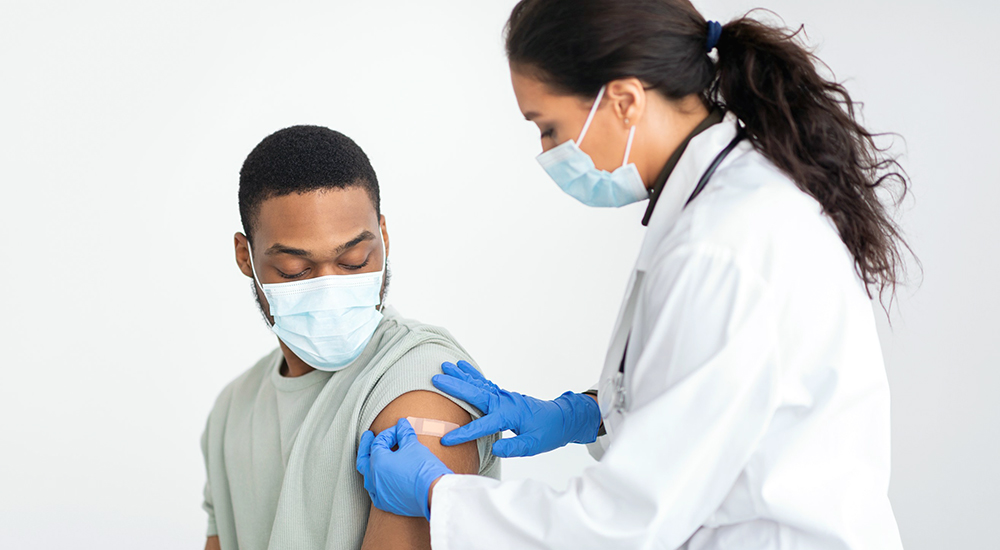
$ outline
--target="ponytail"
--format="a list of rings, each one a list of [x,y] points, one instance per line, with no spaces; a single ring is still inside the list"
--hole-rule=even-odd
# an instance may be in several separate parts
[[[786,174],[805,192],[815,198],[835,225],[842,240],[854,258],[856,271],[867,286],[870,298],[876,289],[880,296],[900,281],[903,268],[902,249],[908,250],[899,229],[879,199],[878,189],[894,183],[899,185],[898,201],[907,193],[908,180],[897,161],[875,143],[875,137],[857,121],[854,103],[845,87],[820,75],[815,66],[820,61],[796,41],[798,33],[770,26],[745,16],[723,26],[718,43],[717,77],[707,92],[707,98],[733,112],[743,122],[756,148]]]
[[[909,249],[878,195],[881,188],[898,187],[897,202],[904,198],[910,183],[899,164],[856,119],[855,104],[844,86],[821,76],[816,68],[817,58],[797,42],[797,34],[745,16],[722,26],[706,21],[688,0],[523,0],[514,7],[506,27],[506,51],[510,62],[528,68],[557,91],[592,98],[603,85],[613,80],[634,77],[674,101],[696,93],[710,106],[723,106],[743,122],[755,148],[789,176],[805,192],[815,198],[832,221],[854,259],[856,271],[866,285],[870,297],[889,291],[890,299],[903,273],[902,251]],[[705,51],[717,47],[717,64]]]

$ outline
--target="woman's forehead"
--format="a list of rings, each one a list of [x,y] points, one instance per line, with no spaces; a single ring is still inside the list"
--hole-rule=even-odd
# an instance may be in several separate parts
[[[577,96],[560,93],[549,84],[541,80],[530,71],[524,71],[513,65],[511,65],[511,80],[514,93],[521,111],[527,120],[532,120],[538,116],[551,115],[570,110],[588,109],[590,105],[584,99]]]

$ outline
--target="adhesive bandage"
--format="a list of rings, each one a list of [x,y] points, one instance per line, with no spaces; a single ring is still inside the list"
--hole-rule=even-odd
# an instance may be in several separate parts
[[[417,435],[424,435],[436,437],[441,437],[451,431],[459,427],[459,425],[455,423],[431,419],[415,417],[406,417],[413,428]]]

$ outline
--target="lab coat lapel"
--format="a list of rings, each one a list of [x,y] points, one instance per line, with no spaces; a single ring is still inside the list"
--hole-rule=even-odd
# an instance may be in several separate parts
[[[737,119],[732,113],[728,113],[722,122],[706,130],[693,138],[669,177],[654,210],[634,269],[626,290],[606,356],[604,366],[598,387],[598,395],[602,416],[609,436],[613,435],[614,427],[621,419],[622,414],[613,410],[616,405],[616,380],[632,327],[636,305],[642,293],[644,276],[656,258],[657,248],[675,224],[698,181],[715,158],[735,136]],[[627,367],[625,377],[620,382],[627,389]]]

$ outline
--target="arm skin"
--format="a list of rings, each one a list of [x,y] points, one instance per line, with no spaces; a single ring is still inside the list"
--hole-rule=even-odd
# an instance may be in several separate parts
[[[430,533],[428,521],[424,518],[402,517],[380,510],[372,506],[363,543],[362,550],[400,549],[430,549]],[[381,411],[374,421],[370,429],[377,434],[383,430],[394,426],[400,418],[409,416],[436,419],[463,425],[471,421],[470,414],[444,396],[428,391],[413,391],[399,396]],[[452,470],[458,474],[479,474],[479,455],[476,442],[472,441],[451,447],[441,446],[440,438],[418,434],[418,440],[426,446]]]
[[[221,550],[218,536],[211,536],[207,538],[205,550]]]

